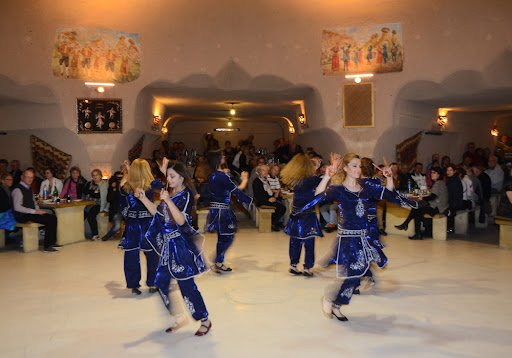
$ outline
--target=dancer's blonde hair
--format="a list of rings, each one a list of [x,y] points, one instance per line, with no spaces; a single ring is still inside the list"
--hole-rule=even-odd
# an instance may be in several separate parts
[[[281,179],[284,184],[289,187],[293,188],[300,183],[306,178],[315,175],[315,169],[309,157],[303,153],[299,153],[294,156],[285,166],[282,170],[280,174]]]
[[[344,182],[346,177],[346,173],[344,169],[345,165],[346,167],[350,161],[355,158],[360,159],[360,158],[357,154],[353,153],[346,153],[339,165],[338,170],[336,175],[331,178],[330,184],[333,185],[340,185]]]
[[[154,180],[149,163],[145,159],[138,158],[133,161],[130,166],[127,176],[127,181],[124,186],[124,190],[128,192],[133,193],[136,188],[141,188],[145,190],[149,189],[153,180]]]

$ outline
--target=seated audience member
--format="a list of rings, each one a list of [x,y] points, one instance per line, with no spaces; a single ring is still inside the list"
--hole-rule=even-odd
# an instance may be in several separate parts
[[[0,159],[0,175],[6,174],[8,173],[10,174],[8,170],[9,162],[5,159]]]
[[[271,165],[269,170],[269,174],[267,178],[268,182],[273,193],[276,198],[279,198],[281,194],[281,186],[279,177],[280,171],[281,169],[279,165],[275,164]]]
[[[119,231],[121,227],[122,219],[122,215],[120,210],[119,186],[123,176],[122,171],[118,171],[109,179],[107,196],[109,220],[112,224],[112,226],[108,232],[100,239],[103,241],[107,241]]]
[[[442,171],[442,178],[445,178],[446,176],[446,170],[447,166],[451,163],[451,160],[449,156],[443,156],[440,163],[440,167]]]
[[[423,222],[425,213],[431,216],[437,215],[436,214],[445,212],[448,208],[448,190],[446,185],[440,175],[440,168],[432,167],[430,171],[433,184],[430,190],[431,193],[428,197],[424,197],[423,200],[428,202],[428,206],[423,206],[416,209],[411,209],[410,213],[405,222],[400,225],[394,226],[400,230],[407,230],[409,222],[413,219],[415,220],[415,235],[408,238],[412,240],[420,240],[424,237],[421,231],[421,223]]]
[[[479,222],[481,223],[485,222],[485,215],[491,214],[492,210],[490,203],[491,194],[492,190],[490,177],[482,170],[484,170],[482,166],[474,166],[472,168],[473,174],[478,178],[477,187],[474,186],[475,193],[478,199],[478,204],[480,207],[480,211]]]
[[[503,187],[501,195],[500,204],[497,210],[497,215],[511,219],[512,219],[512,166],[509,170],[509,176]]]
[[[98,226],[96,217],[101,212],[108,212],[108,204],[107,200],[108,186],[109,185],[102,180],[102,172],[98,169],[94,169],[91,173],[92,180],[86,183],[84,190],[85,199],[90,200],[95,202],[95,204],[91,206],[87,206],[85,209],[85,215],[90,227],[92,235],[91,240],[98,240]]]
[[[81,172],[79,168],[75,166],[70,168],[70,177],[66,178],[63,184],[62,190],[60,194],[60,198],[64,198],[68,196],[73,200],[81,199],[83,198],[85,183],[86,185],[86,180],[81,176]]]
[[[257,176],[252,185],[253,187],[253,194],[254,202],[257,207],[263,206],[271,206],[275,207],[275,211],[272,215],[272,231],[279,231],[282,226],[280,222],[285,213],[286,209],[284,205],[278,201],[271,189],[267,179],[269,172],[269,167],[266,165],[261,165],[256,168]]]
[[[12,160],[10,164],[11,168],[11,174],[13,177],[14,182],[13,185],[15,186],[20,183],[22,172],[20,169],[20,164],[18,160]]]
[[[409,192],[413,190],[415,185],[415,183],[412,178],[410,173],[409,166],[406,164],[401,164],[400,167],[400,172],[398,173],[399,191],[404,192]]]
[[[498,164],[497,157],[493,155],[491,155],[488,160],[488,168],[484,172],[491,178],[491,183],[492,193],[500,193],[503,186],[504,178],[504,172],[500,165]]]
[[[14,216],[12,204],[11,189],[13,182],[13,178],[10,173],[4,172],[6,173],[0,174],[0,230],[6,230],[6,238],[10,231],[14,231],[16,223]]]
[[[399,188],[400,181],[399,174],[398,164],[396,162],[392,162],[390,165],[390,169],[392,173],[393,183],[395,188]]]
[[[463,188],[463,197],[464,209],[468,209],[472,211],[474,210],[476,201],[473,185],[473,182],[467,173],[465,169],[460,165],[457,169]]]
[[[232,163],[234,158],[237,153],[236,149],[233,147],[232,146],[230,141],[228,140],[225,141],[225,146],[223,150],[223,153],[226,158],[226,163],[227,163],[230,170],[233,171],[234,169],[233,165]]]
[[[439,166],[440,159],[440,155],[437,153],[433,153],[431,157],[431,161],[426,167],[427,175],[429,171],[433,166],[434,162],[438,162],[437,163]]]
[[[481,163],[481,159],[479,155],[477,154],[475,144],[474,142],[469,142],[467,145],[467,149],[464,153],[463,156],[463,160],[465,157],[469,157],[470,161],[470,165],[480,165]]]
[[[257,177],[257,172],[256,170],[258,166],[262,165],[266,165],[266,161],[264,157],[258,157],[255,162],[253,167],[247,172],[251,173],[249,175],[248,184],[246,190],[245,189],[246,194],[252,197],[253,195],[253,185],[252,185],[254,181]]]
[[[411,177],[414,181],[416,185],[416,187],[420,189],[422,188],[426,188],[427,186],[425,174],[423,174],[423,164],[418,162],[416,163],[415,163],[413,172],[411,173]]]
[[[31,189],[31,185],[35,177],[35,170],[27,169],[22,174],[20,183],[13,189],[12,194],[14,213],[17,222],[23,223],[28,222],[34,222],[44,225],[45,230],[44,243],[44,252],[53,252],[58,251],[54,248],[61,246],[56,244],[57,219],[55,215],[47,213],[46,211],[40,210]]]
[[[54,195],[54,194],[58,196],[62,191],[63,184],[61,180],[55,177],[54,176],[53,169],[49,168],[45,168],[44,174],[46,179],[41,183],[39,194],[40,198],[43,198],[45,191],[47,196],[50,197]]]
[[[446,184],[448,191],[449,210],[446,213],[448,218],[447,223],[449,233],[454,233],[454,222],[457,211],[464,209],[463,196],[463,188],[461,180],[456,170],[456,166],[451,163],[446,166]]]

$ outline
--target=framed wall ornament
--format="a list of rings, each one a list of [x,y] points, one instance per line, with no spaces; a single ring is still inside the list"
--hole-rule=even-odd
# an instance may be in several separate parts
[[[374,127],[374,98],[373,83],[348,84],[343,84],[343,127],[347,128],[370,127]]]
[[[78,121],[77,126],[77,130],[78,134],[100,133],[122,133],[122,103],[121,99],[91,99],[81,98],[77,100],[77,117]]]

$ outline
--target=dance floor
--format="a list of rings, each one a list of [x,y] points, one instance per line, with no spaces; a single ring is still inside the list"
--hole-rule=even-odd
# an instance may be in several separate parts
[[[221,276],[210,271],[196,280],[203,295],[213,323],[211,332],[202,338],[193,336],[199,324],[188,318],[188,324],[176,333],[168,334],[163,331],[172,323],[157,294],[150,295],[144,286],[142,295],[135,297],[125,288],[122,251],[117,249],[117,241],[77,243],[63,247],[59,253],[47,254],[40,252],[26,254],[12,250],[0,252],[1,296],[0,357],[339,357],[504,357],[512,355],[512,253],[489,244],[457,240],[442,242],[430,240],[411,241],[403,237],[389,236],[384,239],[390,263],[386,270],[377,271],[377,285],[353,297],[351,304],[342,310],[351,320],[343,323],[322,315],[320,301],[326,287],[333,281],[333,268],[316,270],[313,278],[291,276],[288,272],[288,238],[282,233],[259,234],[256,229],[242,228],[226,259],[235,271]],[[322,255],[334,237],[334,232],[317,241],[317,257]],[[216,236],[208,234],[205,247],[208,258],[214,251]],[[184,309],[177,291],[170,296]]]

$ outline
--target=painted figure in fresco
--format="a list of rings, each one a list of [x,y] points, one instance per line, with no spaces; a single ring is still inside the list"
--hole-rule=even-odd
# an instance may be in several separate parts
[[[87,45],[82,48],[81,53],[82,59],[81,63],[82,71],[85,71],[85,74],[88,78],[90,75],[91,64],[91,60],[93,53],[93,52],[92,48],[88,45]]]
[[[350,52],[351,45],[349,43],[348,45],[343,47],[342,50],[343,54],[342,57],[344,66],[344,70],[345,72],[349,71]]]
[[[105,117],[102,112],[100,112],[96,114],[96,118],[97,122],[96,123],[96,127],[100,128],[101,130],[102,126],[103,128],[104,122]]]
[[[111,107],[107,112],[109,115],[109,120],[111,120],[115,119],[115,115],[117,112],[114,107]]]
[[[392,60],[393,62],[397,62],[398,56],[398,47],[396,43],[393,43],[391,49],[391,54]]]
[[[106,54],[105,72],[106,71],[114,72],[115,70],[115,63],[116,57],[114,53],[111,49],[109,49]]]
[[[339,45],[337,42],[336,45],[333,47],[331,49],[332,54],[331,59],[331,71],[334,72],[339,72],[340,68],[340,61],[339,52],[340,50]]]
[[[383,63],[386,64],[388,60],[389,55],[388,54],[388,47],[386,43],[385,42],[382,46],[382,53]]]
[[[371,65],[373,57],[373,46],[371,45],[369,45],[367,49],[367,56],[366,54],[367,64],[370,65]]]

